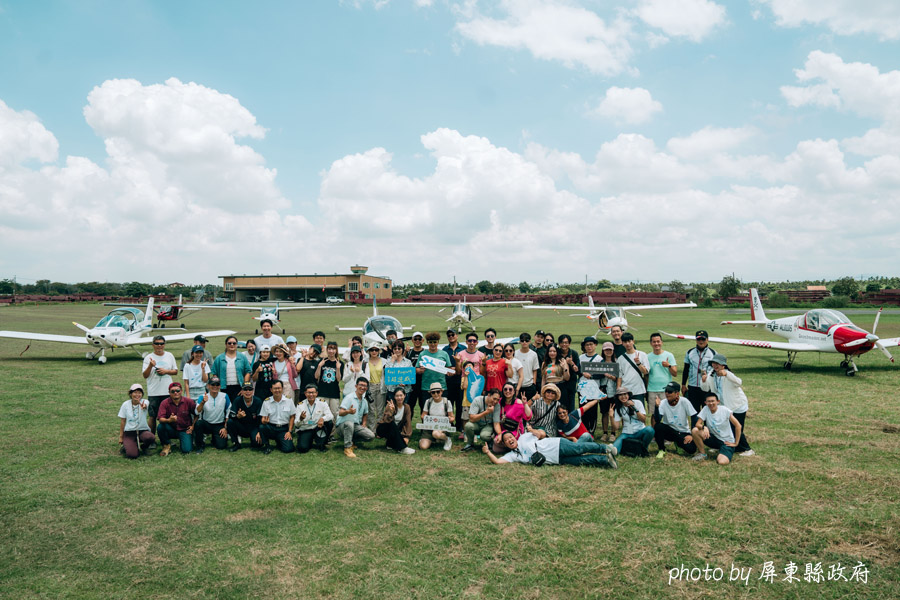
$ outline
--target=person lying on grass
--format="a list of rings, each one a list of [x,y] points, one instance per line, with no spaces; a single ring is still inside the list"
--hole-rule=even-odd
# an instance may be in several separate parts
[[[487,443],[481,448],[493,464],[500,465],[516,463],[542,465],[541,458],[549,465],[558,465],[563,464],[618,469],[615,457],[617,453],[615,446],[600,444],[590,441],[574,442],[558,437],[547,437],[543,429],[523,434],[517,440],[511,432],[503,432],[503,443],[510,451],[500,458],[492,453]]]

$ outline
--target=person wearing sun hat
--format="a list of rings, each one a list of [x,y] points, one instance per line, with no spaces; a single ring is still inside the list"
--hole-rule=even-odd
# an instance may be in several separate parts
[[[155,441],[155,436],[151,433],[147,420],[148,416],[149,402],[144,398],[143,385],[136,383],[129,388],[128,394],[129,398],[121,405],[118,415],[120,419],[120,428],[119,441],[123,448],[126,458],[136,459],[141,451],[146,452]]]

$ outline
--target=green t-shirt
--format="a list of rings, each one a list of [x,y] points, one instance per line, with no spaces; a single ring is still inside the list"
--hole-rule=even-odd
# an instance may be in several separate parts
[[[427,391],[432,383],[437,382],[441,384],[443,389],[447,389],[446,379],[445,375],[429,369],[425,369],[422,379],[421,389]],[[419,362],[423,356],[433,357],[439,364],[442,360],[444,365],[451,369],[455,364],[444,350],[439,350],[432,354],[428,349],[424,349],[419,356]],[[422,366],[420,361],[419,366]]]
[[[648,391],[655,392],[663,392],[666,386],[672,379],[671,373],[667,367],[662,366],[662,361],[668,361],[670,366],[678,366],[672,353],[664,350],[658,355],[651,352],[647,354],[649,372]]]

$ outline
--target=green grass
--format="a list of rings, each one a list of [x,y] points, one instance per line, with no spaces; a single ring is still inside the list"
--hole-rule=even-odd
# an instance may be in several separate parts
[[[432,450],[407,457],[384,451],[381,440],[360,451],[358,461],[345,460],[339,448],[307,455],[207,452],[200,455],[124,459],[118,454],[116,413],[130,384],[140,380],[140,362],[132,351],[116,351],[105,366],[84,359],[82,347],[37,342],[20,357],[25,341],[1,340],[0,345],[0,496],[2,507],[0,597],[185,597],[438,598],[895,598],[900,577],[898,435],[897,368],[876,352],[861,357],[856,378],[845,378],[836,355],[799,355],[792,372],[782,370],[783,353],[714,344],[744,382],[751,404],[746,430],[758,457],[738,457],[728,468],[669,455],[663,460],[621,458],[618,472],[568,467],[491,466],[482,455]],[[0,307],[0,328],[78,334],[70,321],[92,326],[107,309],[96,305]],[[688,334],[703,326],[714,335],[769,338],[761,329],[717,326],[727,313],[716,309],[650,312],[632,320],[641,349],[655,329]],[[493,324],[503,337],[541,328],[579,338],[593,332],[587,321],[545,311],[502,310],[478,322],[479,329]],[[797,562],[801,578],[807,563],[867,564],[869,582],[782,583],[784,564]],[[367,312],[356,310],[291,313],[283,324],[305,344],[317,328],[337,338],[332,326],[361,324]],[[714,566],[754,568],[748,584],[668,582],[669,568]],[[185,321],[194,329],[232,328],[249,338],[255,323],[247,314],[206,311]],[[443,318],[427,308],[383,309],[422,331],[443,330]],[[900,336],[900,316],[884,315],[877,331],[882,337]],[[758,580],[763,561],[775,561],[779,580],[771,584]],[[666,339],[665,345],[680,361],[689,345]],[[853,316],[859,325],[870,330],[874,314]],[[215,354],[224,347],[219,338],[209,344]],[[189,343],[170,347],[177,357]]]

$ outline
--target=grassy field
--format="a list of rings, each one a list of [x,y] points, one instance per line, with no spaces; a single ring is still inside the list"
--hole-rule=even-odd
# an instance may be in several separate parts
[[[751,400],[746,433],[758,455],[721,468],[712,461],[700,464],[669,454],[663,460],[620,458],[618,471],[565,467],[493,466],[479,453],[420,451],[409,457],[385,451],[381,440],[358,452],[359,460],[346,460],[339,448],[307,455],[208,452],[198,455],[123,459],[118,452],[116,414],[130,384],[140,380],[140,362],[133,351],[116,351],[104,366],[84,359],[84,347],[37,342],[20,357],[26,342],[0,339],[0,500],[2,507],[0,597],[142,597],[479,598],[897,598],[900,587],[900,403],[897,392],[900,371],[877,352],[861,357],[856,378],[845,377],[837,355],[800,355],[791,372],[783,371],[784,353],[720,345]],[[71,321],[91,326],[108,310],[97,305],[0,307],[0,328],[79,335]],[[760,329],[718,326],[723,310],[651,311],[631,321],[641,349],[649,352],[648,335],[659,328],[683,334],[707,327],[711,334],[771,339]],[[588,322],[549,311],[500,310],[477,323],[481,328],[493,325],[503,337],[540,328],[579,339],[593,332]],[[334,337],[333,324],[360,325],[368,313],[362,309],[291,314],[282,323],[305,344],[317,328]],[[255,327],[248,314],[208,310],[186,320],[191,329],[235,328],[245,340]],[[423,331],[443,329],[443,318],[430,309],[382,310]],[[722,581],[670,581],[671,569],[723,568]],[[848,579],[859,561],[868,569],[867,581],[827,581],[829,567],[840,562]],[[900,336],[900,315],[884,315],[877,331],[883,337]],[[827,580],[818,583],[803,581],[807,563],[821,563]],[[764,561],[773,561],[777,575],[774,583],[759,579]],[[732,566],[752,570],[747,581],[728,582]],[[680,363],[688,344],[665,341]],[[786,564],[797,564],[799,582],[784,581]],[[857,324],[870,330],[874,314],[854,316]],[[220,338],[209,345],[215,355],[225,347]],[[169,347],[178,357],[187,342]]]

